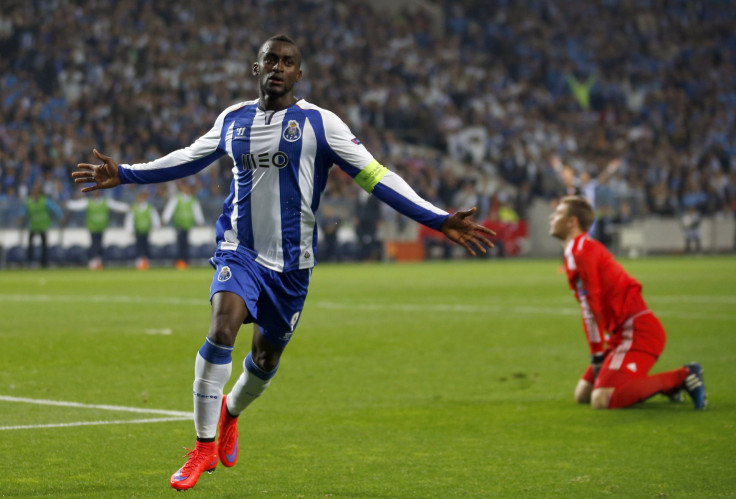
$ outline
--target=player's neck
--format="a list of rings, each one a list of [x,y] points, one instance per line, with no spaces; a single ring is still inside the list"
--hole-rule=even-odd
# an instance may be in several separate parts
[[[262,109],[269,111],[276,111],[281,110],[287,108],[296,102],[298,100],[291,94],[286,95],[275,98],[271,98],[267,95],[261,95],[259,100],[259,104]]]
[[[565,239],[562,242],[562,247],[565,248],[580,235],[583,234],[583,231],[579,229],[572,229]]]

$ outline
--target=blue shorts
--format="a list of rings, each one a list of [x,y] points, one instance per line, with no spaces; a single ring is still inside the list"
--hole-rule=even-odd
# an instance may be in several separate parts
[[[278,347],[286,347],[298,323],[306,297],[312,269],[297,270],[286,272],[279,272],[266,268],[255,261],[254,257],[244,252],[225,250],[217,250],[214,257],[210,259],[210,264],[216,269],[211,286],[210,299],[218,292],[225,291],[239,295],[245,302],[249,315],[244,323],[256,323],[261,327],[261,332],[268,341]]]

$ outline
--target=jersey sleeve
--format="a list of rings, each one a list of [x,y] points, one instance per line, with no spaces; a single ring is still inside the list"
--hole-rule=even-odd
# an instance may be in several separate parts
[[[174,180],[195,174],[226,154],[223,144],[222,131],[227,110],[220,114],[212,128],[188,147],[174,151],[163,157],[150,162],[130,165],[126,164],[119,165],[119,171],[121,183],[125,184],[129,183],[144,184],[164,182]]]
[[[581,307],[583,326],[592,354],[601,353],[605,350],[604,338],[605,324],[603,317],[601,301],[601,278],[598,263],[599,254],[593,246],[585,244],[583,248],[575,253],[575,262],[578,273],[578,279],[576,291]]]
[[[360,187],[400,213],[412,219],[433,229],[438,230],[449,214],[445,211],[435,206],[421,197],[402,178],[379,163],[356,137],[352,133],[347,125],[333,113],[325,112],[323,117],[324,121],[325,137],[330,148],[336,154],[336,163],[344,171],[351,176]]]

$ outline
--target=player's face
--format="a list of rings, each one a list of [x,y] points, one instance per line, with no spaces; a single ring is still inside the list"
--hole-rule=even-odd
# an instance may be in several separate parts
[[[259,76],[260,94],[274,100],[286,96],[290,96],[293,92],[294,84],[301,79],[302,75],[300,68],[300,55],[296,47],[290,43],[278,41],[269,41],[264,44],[259,53],[258,62],[254,64],[253,70],[255,74]]]
[[[554,211],[550,216],[550,229],[549,233],[554,237],[563,240],[567,238],[571,230],[572,226],[571,218],[568,213],[568,205],[565,203],[559,203]]]

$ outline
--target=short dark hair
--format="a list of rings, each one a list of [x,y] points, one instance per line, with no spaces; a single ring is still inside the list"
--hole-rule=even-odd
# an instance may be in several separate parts
[[[289,43],[296,46],[297,45],[295,41],[289,36],[285,34],[276,34],[268,39],[266,42],[271,41],[277,41]]]
[[[277,34],[269,38],[263,43],[259,49],[258,53],[258,57],[260,57],[261,52],[266,44],[270,42],[281,42],[290,44],[294,46],[296,50],[299,57],[299,63],[301,63],[301,52],[299,47],[295,40],[289,36],[285,34],[281,33],[282,34]]]
[[[568,208],[568,216],[574,216],[577,218],[580,228],[585,232],[587,232],[594,222],[595,214],[591,205],[584,197],[578,196],[565,196],[559,202],[566,204]]]

